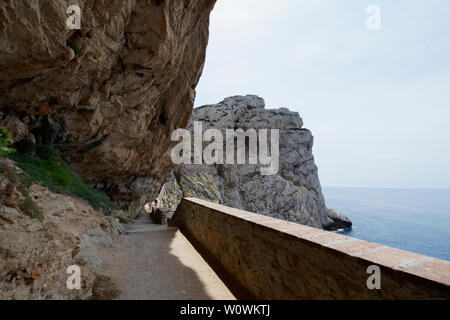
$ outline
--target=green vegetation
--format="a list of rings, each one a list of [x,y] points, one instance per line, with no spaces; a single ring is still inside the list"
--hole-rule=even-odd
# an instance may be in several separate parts
[[[105,214],[109,213],[111,209],[120,209],[117,205],[109,199],[109,197],[104,193],[96,190],[92,187],[84,183],[81,178],[68,167],[61,158],[58,152],[50,146],[40,146],[37,151],[37,157],[32,157],[20,154],[13,154],[9,156],[26,174],[22,177],[25,185],[24,190],[18,190],[27,198],[26,190],[31,184],[37,182],[55,192],[62,193],[72,194],[86,200],[96,209],[102,209]],[[33,209],[28,201],[28,211]]]
[[[20,206],[20,208],[21,210],[32,218],[35,218],[42,222],[43,220],[43,215],[38,208],[33,200],[32,200],[28,195]]]
[[[128,224],[128,221],[122,218],[123,217],[118,217],[119,222],[122,224]]]
[[[73,49],[73,50],[76,56],[77,55],[78,55],[80,51],[79,47],[75,41],[68,39],[66,42],[67,46],[68,46]]]
[[[0,157],[2,157],[6,155],[7,154],[15,152],[16,151],[12,148],[10,148],[11,138],[11,134],[7,131],[5,127],[1,126],[0,127]]]
[[[19,183],[17,186],[17,190],[25,197],[25,200],[21,203],[19,208],[26,214],[32,218],[35,218],[42,222],[43,222],[44,217],[42,213],[36,205],[32,198],[30,196],[28,192],[27,188],[23,183]]]

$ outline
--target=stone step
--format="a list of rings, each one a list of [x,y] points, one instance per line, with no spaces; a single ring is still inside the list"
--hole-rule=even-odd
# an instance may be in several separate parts
[[[140,219],[133,222],[132,224],[140,225],[153,224],[152,220],[150,218],[146,218],[144,219]]]
[[[128,234],[145,232],[162,231],[177,229],[175,228],[170,228],[166,225],[148,224],[132,224],[128,226],[125,229]]]

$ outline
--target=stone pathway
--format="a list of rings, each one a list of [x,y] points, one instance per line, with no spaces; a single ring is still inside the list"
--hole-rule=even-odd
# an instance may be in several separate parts
[[[116,248],[104,250],[99,253],[104,263],[103,273],[109,276],[121,292],[118,299],[136,299],[140,300],[147,299],[155,300],[164,299],[172,300],[187,299],[203,300],[214,299],[235,299],[233,295],[207,263],[177,228],[169,228],[165,226],[152,224],[148,216],[140,217],[134,224],[126,226],[127,234]]]
[[[169,228],[165,225],[161,225],[153,224],[150,218],[146,215],[139,217],[133,224],[125,225],[125,229],[128,234],[131,234],[143,232],[160,231],[165,231],[170,230],[173,228]]]

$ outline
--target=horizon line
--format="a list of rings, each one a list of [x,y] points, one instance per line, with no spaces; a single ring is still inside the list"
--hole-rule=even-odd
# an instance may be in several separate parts
[[[323,185],[322,188],[333,188],[352,189],[398,189],[418,190],[449,190],[450,192],[450,187],[379,187],[359,186],[337,186]]]

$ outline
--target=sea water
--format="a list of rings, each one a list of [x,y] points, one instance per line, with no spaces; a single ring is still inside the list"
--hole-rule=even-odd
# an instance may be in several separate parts
[[[393,247],[447,260],[450,260],[450,189],[387,189],[365,188],[346,188],[324,187],[323,191],[327,206],[347,215],[353,221],[353,229],[338,232],[353,237],[383,244]]]

